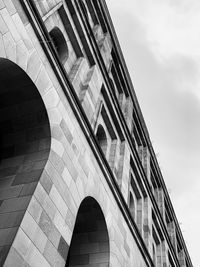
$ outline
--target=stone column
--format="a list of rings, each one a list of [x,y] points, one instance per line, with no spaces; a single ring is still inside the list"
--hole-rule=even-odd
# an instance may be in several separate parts
[[[136,220],[138,228],[142,236],[143,236],[143,199],[141,198],[139,199],[137,199],[137,216]]]
[[[169,261],[168,257],[167,248],[166,240],[165,239],[162,243],[162,253],[163,267],[168,267],[169,265]]]
[[[145,172],[147,178],[150,182],[150,155],[149,151],[147,147],[140,146],[138,149],[139,159],[140,157],[141,162]]]
[[[133,115],[133,105],[132,101],[130,97],[128,97],[127,99],[126,97],[125,107],[124,114],[126,122],[130,132],[131,132],[132,125]]]
[[[164,219],[165,212],[164,201],[164,195],[163,190],[159,188],[158,191],[158,206],[161,214]]]
[[[144,236],[144,240],[147,248],[150,253],[151,253],[151,229],[150,231],[151,227],[151,203],[149,198],[147,196],[144,200],[144,221],[143,226]]]
[[[180,266],[182,267],[186,267],[185,253],[184,250],[181,250],[178,254],[178,258]]]
[[[111,143],[109,158],[109,164],[111,169],[114,170],[115,164],[115,163],[117,160],[117,154],[116,156],[117,148],[118,140],[116,139],[114,140],[112,140]]]
[[[162,267],[163,266],[162,263],[162,248],[161,244],[158,244],[156,247],[156,251],[157,263],[156,267]]]
[[[130,167],[130,152],[128,146],[126,142],[122,142],[120,146],[120,154],[118,166],[117,173],[118,183],[120,187],[125,200],[127,200],[129,192],[128,187],[130,177],[129,173]]]
[[[176,232],[175,225],[174,221],[173,221],[169,223],[167,229],[168,227],[168,233],[172,244],[177,254],[177,245]]]

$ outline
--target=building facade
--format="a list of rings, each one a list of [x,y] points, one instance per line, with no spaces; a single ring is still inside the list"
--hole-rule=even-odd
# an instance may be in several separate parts
[[[148,133],[120,47],[104,0],[0,0],[0,156],[0,266],[27,267],[65,267],[109,267],[193,267],[151,144]]]

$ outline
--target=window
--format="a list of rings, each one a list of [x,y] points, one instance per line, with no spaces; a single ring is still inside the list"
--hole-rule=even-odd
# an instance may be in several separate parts
[[[63,64],[67,61],[69,53],[67,44],[63,34],[59,28],[58,27],[54,27],[49,33],[53,44],[58,54],[59,58]]]
[[[97,139],[98,142],[105,156],[106,156],[107,148],[107,139],[106,135],[105,130],[104,130],[102,125],[99,125],[97,131],[96,135]]]

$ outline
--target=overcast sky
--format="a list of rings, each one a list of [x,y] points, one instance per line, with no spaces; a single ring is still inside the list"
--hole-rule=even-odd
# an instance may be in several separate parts
[[[200,199],[200,166],[199,162],[200,154],[200,0],[106,0],[112,18],[134,86],[150,135],[154,149],[158,157],[158,161],[175,209],[194,267],[199,267],[199,261],[200,215],[199,211]]]

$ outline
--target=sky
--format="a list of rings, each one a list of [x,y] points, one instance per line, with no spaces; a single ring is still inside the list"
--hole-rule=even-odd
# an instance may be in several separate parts
[[[200,156],[200,0],[106,0],[119,40],[134,86],[139,102],[161,170],[175,210],[194,267],[199,267],[200,214],[199,210],[200,198],[200,164],[199,160]]]

